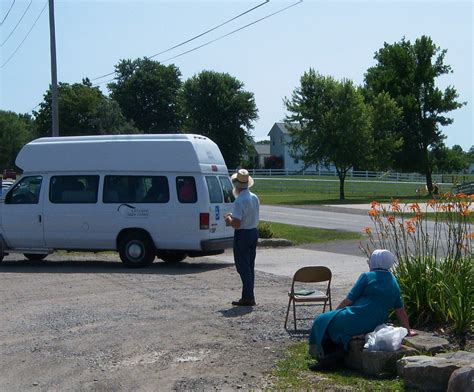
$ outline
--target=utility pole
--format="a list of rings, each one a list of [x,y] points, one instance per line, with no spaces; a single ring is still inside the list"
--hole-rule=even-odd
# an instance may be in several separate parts
[[[50,35],[50,43],[51,65],[51,81],[52,113],[52,136],[55,137],[59,136],[59,128],[58,105],[58,98],[57,75],[56,50],[55,33],[54,8],[54,0],[49,0],[49,13]]]

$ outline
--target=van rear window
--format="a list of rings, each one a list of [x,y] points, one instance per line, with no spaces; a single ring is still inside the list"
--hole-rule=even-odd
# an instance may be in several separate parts
[[[60,204],[70,204],[74,203],[83,204],[92,204],[97,203],[98,195],[99,176],[79,175],[70,175],[66,176],[52,176],[50,180],[49,197],[51,203]]]
[[[227,203],[233,203],[235,199],[233,192],[233,187],[229,177],[225,176],[221,176],[220,175],[219,180],[221,184],[224,196],[224,202]]]
[[[167,203],[169,200],[169,186],[167,176],[117,176],[107,175],[104,180],[103,203]]]
[[[206,179],[209,194],[211,203],[223,203],[223,197],[222,190],[217,177],[215,176],[207,176]]]

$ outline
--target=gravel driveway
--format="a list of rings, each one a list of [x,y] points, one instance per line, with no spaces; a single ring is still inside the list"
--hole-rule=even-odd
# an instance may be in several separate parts
[[[257,307],[231,307],[230,302],[240,297],[240,280],[233,265],[208,258],[187,259],[176,265],[157,262],[147,269],[131,270],[123,268],[116,253],[83,255],[53,255],[41,262],[25,261],[21,255],[9,255],[0,265],[1,289],[0,334],[0,391],[46,391],[89,390],[100,391],[161,390],[230,390],[263,388],[267,374],[291,340],[305,338],[304,334],[291,336],[283,327],[290,278],[256,271]]]

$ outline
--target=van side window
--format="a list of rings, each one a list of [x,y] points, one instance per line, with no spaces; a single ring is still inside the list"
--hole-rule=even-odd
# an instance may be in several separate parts
[[[42,176],[31,176],[22,178],[7,194],[5,200],[5,204],[38,204],[42,181]]]
[[[219,183],[218,178],[215,176],[206,176],[206,180],[210,198],[210,202],[213,203],[222,203],[223,201],[223,196],[220,184]]]
[[[98,195],[99,176],[87,175],[70,175],[66,176],[52,176],[50,180],[49,197],[51,203],[60,204],[70,204],[74,203],[85,204],[92,204],[97,203]]]
[[[190,176],[181,176],[176,178],[176,187],[177,191],[178,199],[180,203],[197,203],[197,194],[195,181],[194,177]]]
[[[219,176],[219,180],[221,184],[224,196],[224,203],[233,203],[235,199],[235,197],[233,193],[233,187],[229,177],[223,176]]]
[[[167,203],[169,200],[169,186],[167,176],[119,176],[107,175],[104,180],[104,184],[103,203]]]

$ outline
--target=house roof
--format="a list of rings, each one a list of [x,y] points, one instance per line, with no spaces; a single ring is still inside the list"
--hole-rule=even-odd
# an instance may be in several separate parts
[[[270,135],[270,132],[276,127],[284,134],[290,135],[289,131],[284,122],[276,122],[273,126],[268,135]],[[299,124],[295,123],[294,122],[294,127],[299,128]]]
[[[270,155],[270,144],[254,144],[254,147],[258,155]]]

